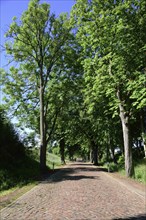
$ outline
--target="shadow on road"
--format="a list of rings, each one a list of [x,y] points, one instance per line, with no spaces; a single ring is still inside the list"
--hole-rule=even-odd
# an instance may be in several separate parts
[[[106,171],[105,169],[92,167],[90,163],[90,167],[88,167],[88,164],[76,164],[78,163],[74,164],[73,165],[72,167],[62,168],[59,170],[54,171],[54,174],[50,176],[50,177],[46,175],[42,182],[40,183],[45,183],[43,184],[50,182],[54,182],[67,181],[71,180],[75,181],[83,179],[99,179],[99,178],[96,174],[95,176],[95,172],[100,171]],[[91,172],[90,174],[90,175],[87,175],[87,172]],[[93,175],[91,175],[91,174],[93,171]]]
[[[131,217],[121,218],[115,218],[112,220],[146,220],[146,214],[142,215],[134,216]]]

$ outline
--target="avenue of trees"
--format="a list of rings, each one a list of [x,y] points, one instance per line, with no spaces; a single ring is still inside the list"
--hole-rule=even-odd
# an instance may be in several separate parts
[[[146,30],[146,2],[143,0],[129,0],[125,1],[107,0],[103,1],[97,0],[77,0],[71,12],[70,17],[66,14],[62,14],[58,17],[51,13],[49,4],[45,3],[40,4],[40,0],[31,0],[27,9],[22,15],[20,21],[15,17],[6,34],[6,42],[5,47],[7,54],[12,62],[9,71],[1,70],[2,80],[4,88],[4,93],[6,94],[4,107],[8,110],[10,114],[17,117],[20,125],[24,125],[34,130],[36,134],[40,134],[40,167],[43,172],[46,168],[46,153],[48,145],[55,142],[60,146],[61,160],[65,164],[65,150],[72,159],[74,152],[79,151],[84,158],[90,157],[93,163],[98,165],[99,161],[106,157],[106,161],[111,160],[116,163],[115,150],[119,148],[125,159],[125,168],[127,176],[134,176],[133,155],[134,148],[138,148],[139,156],[146,156]]]

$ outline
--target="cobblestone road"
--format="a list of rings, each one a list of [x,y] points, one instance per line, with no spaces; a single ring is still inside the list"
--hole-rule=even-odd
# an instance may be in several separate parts
[[[146,219],[146,202],[145,191],[143,195],[137,194],[132,190],[117,181],[108,174],[89,164],[79,163],[75,163],[66,166],[58,172],[53,175],[49,179],[42,182],[6,208],[2,210],[0,217],[1,220],[101,220],[134,219],[142,220]]]

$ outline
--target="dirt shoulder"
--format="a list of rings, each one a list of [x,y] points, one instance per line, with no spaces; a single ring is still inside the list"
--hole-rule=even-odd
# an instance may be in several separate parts
[[[135,192],[137,194],[142,197],[146,198],[146,185],[135,180],[131,178],[127,178],[127,177],[120,174],[116,172],[117,173],[104,173],[109,176],[119,183],[119,184],[123,185],[128,189],[131,191]]]
[[[35,184],[29,184],[20,188],[17,188],[13,191],[12,191],[5,195],[0,196],[0,210],[4,208],[8,205],[10,204],[24,194],[28,191],[32,189],[37,183]]]

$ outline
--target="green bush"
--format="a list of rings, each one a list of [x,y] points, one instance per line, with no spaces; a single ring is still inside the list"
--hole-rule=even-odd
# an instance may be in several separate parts
[[[140,182],[145,183],[146,185],[146,158],[145,158],[143,159],[142,159],[134,161],[134,166],[135,174],[133,178],[139,181]],[[122,170],[120,167],[119,170],[120,174],[125,175],[125,171],[123,166]]]
[[[100,158],[100,164],[102,165],[106,163],[107,161],[107,155],[104,153],[102,156],[101,160]]]
[[[113,162],[110,162],[107,166],[109,172],[113,172],[118,171],[118,165]]]
[[[135,180],[136,178],[139,182],[146,183],[146,158],[141,160],[140,160],[136,162],[135,167]]]
[[[60,149],[59,146],[55,146],[52,148],[52,152],[54,155],[58,155],[59,157],[60,153]]]
[[[118,169],[124,169],[125,165],[125,160],[124,155],[120,155],[122,156],[119,156],[119,158],[117,162],[118,164]]]

